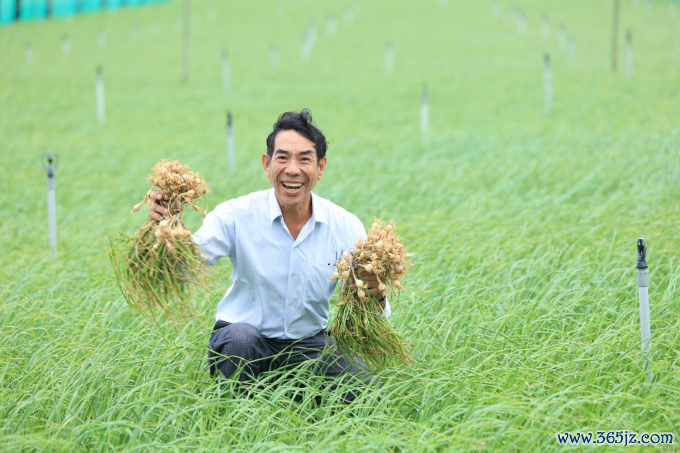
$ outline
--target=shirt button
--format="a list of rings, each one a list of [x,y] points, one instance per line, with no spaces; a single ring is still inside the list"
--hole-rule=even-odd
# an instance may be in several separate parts
[[[292,302],[289,302],[289,306],[292,306]]]
[[[295,278],[294,277],[297,275],[295,273],[291,273],[291,277]]]

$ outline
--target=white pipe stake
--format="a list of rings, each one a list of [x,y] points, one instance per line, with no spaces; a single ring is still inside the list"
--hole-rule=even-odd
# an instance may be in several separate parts
[[[353,5],[346,8],[343,14],[343,19],[347,25],[352,25],[356,17],[357,11],[356,6]]]
[[[300,52],[301,60],[307,62],[309,59],[311,51],[310,40],[306,31],[302,39],[300,47]]]
[[[632,30],[627,30],[626,37],[626,77],[631,78],[633,74],[633,59],[632,36]]]
[[[326,31],[327,35],[332,36],[333,36],[337,33],[338,23],[337,19],[334,15],[330,15],[327,17],[326,24]]]
[[[56,219],[56,203],[55,182],[54,178],[48,178],[48,207],[49,237],[50,247],[52,251],[52,258],[56,260],[57,254],[57,249],[56,251],[57,242]]]
[[[223,89],[227,94],[231,93],[232,85],[231,76],[230,61],[229,54],[226,50],[222,50],[221,54],[222,74]]]
[[[552,99],[553,95],[552,84],[552,80],[550,58],[549,54],[545,52],[544,57],[544,86],[545,104],[545,108],[547,112],[551,111],[552,107]]]
[[[301,57],[302,61],[308,61],[310,57],[314,47],[316,38],[316,26],[312,23],[306,29],[301,42],[301,49],[300,47]]]
[[[428,87],[427,83],[424,83],[423,86],[421,98],[421,103],[420,128],[421,132],[425,133],[428,129],[429,119],[429,98]]]
[[[550,24],[549,19],[544,14],[541,18],[541,36],[542,40],[547,41],[550,39]]]
[[[611,66],[612,72],[617,72],[618,62],[618,33],[620,18],[620,4],[619,0],[614,0],[613,3],[612,30],[612,37],[611,60]]]
[[[500,18],[501,14],[501,7],[500,3],[496,0],[492,0],[491,5],[490,11],[491,15],[492,18],[496,19]]]
[[[30,42],[26,45],[25,52],[25,61],[27,65],[31,65],[33,61],[33,50],[32,45]]]
[[[190,0],[184,0],[183,5],[183,36],[182,59],[182,79],[184,83],[188,82],[189,76],[189,62],[190,40],[190,23],[191,19],[190,14]]]
[[[647,360],[651,351],[651,334],[650,321],[649,304],[648,287],[643,287],[639,286],[640,313],[641,331],[641,339],[642,351],[645,358],[643,365],[643,370],[646,370],[648,365]],[[648,270],[643,271],[638,271],[638,280],[643,279],[648,280]],[[654,374],[650,372],[646,375],[648,380],[650,383]]]
[[[63,56],[68,56],[70,53],[70,41],[68,36],[64,35],[61,42],[62,52]]]
[[[99,30],[97,37],[97,42],[99,47],[103,47],[106,43],[106,32],[103,28]]]
[[[227,151],[230,170],[234,170],[236,165],[235,160],[235,149],[233,129],[232,115],[230,111],[227,114]]]
[[[57,255],[56,205],[55,182],[54,171],[57,167],[58,163],[58,155],[54,154],[43,154],[43,166],[47,171],[47,185],[48,209],[49,244],[50,244],[52,259],[56,259]]]
[[[272,45],[270,48],[269,54],[269,58],[270,68],[273,69],[277,69],[278,67],[278,51],[276,46]]]
[[[638,256],[637,269],[637,280],[639,292],[640,313],[641,333],[641,340],[642,352],[644,357],[643,370],[646,370],[648,366],[648,361],[651,357],[651,334],[650,319],[648,291],[649,283],[649,273],[646,258],[646,246],[644,241],[641,237],[637,243]],[[647,372],[647,380],[651,383],[653,376],[653,372]]]
[[[517,14],[517,27],[519,34],[523,35],[527,34],[528,29],[527,20],[526,16],[523,11],[518,11]]]
[[[99,124],[102,125],[105,123],[106,116],[105,95],[105,89],[104,85],[103,72],[101,66],[98,66],[96,70],[96,97],[97,115]]]
[[[563,49],[566,47],[567,43],[567,34],[566,27],[562,24],[561,23],[558,29],[558,43],[559,47]]]
[[[575,39],[572,35],[568,35],[567,42],[570,58],[573,63],[576,59],[576,43]]]
[[[385,47],[385,69],[386,73],[390,74],[394,71],[395,53],[394,47],[392,43],[388,42]]]

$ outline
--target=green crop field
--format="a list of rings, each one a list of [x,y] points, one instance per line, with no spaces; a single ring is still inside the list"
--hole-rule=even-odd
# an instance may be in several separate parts
[[[191,1],[190,77],[182,83],[182,1],[166,4],[0,27],[0,449],[62,451],[224,450],[229,451],[513,451],[562,450],[554,433],[622,430],[680,435],[680,240],[680,122],[680,16],[666,0],[621,1],[618,72],[611,71],[612,2],[583,0],[502,0],[497,4],[477,0],[421,1]],[[232,381],[221,387],[209,377],[206,350],[221,290],[193,303],[200,316],[179,327],[167,322],[156,327],[130,311],[118,288],[107,253],[108,238],[121,230],[131,233],[147,218],[145,208],[133,218],[129,212],[150,187],[144,179],[157,160],[179,158],[204,175],[211,187],[210,206],[270,186],[260,164],[267,134],[280,112],[308,107],[330,141],[327,172],[315,191],[359,216],[368,227],[376,216],[394,221],[416,263],[390,319],[416,357],[413,364],[380,372],[383,389],[366,391],[350,406],[331,395],[318,407],[314,398],[326,393],[306,372],[265,374],[259,391],[247,396]],[[640,236],[648,242],[653,382],[647,385],[641,350],[635,243]],[[58,153],[57,185],[58,259],[50,259],[43,153]],[[95,66],[102,65],[106,88],[106,124],[98,124],[95,105]],[[229,171],[225,134],[226,110],[233,112],[237,170]],[[554,98],[551,112],[544,108],[543,53],[550,52]],[[423,82],[429,86],[430,121],[427,133],[420,132],[420,99]],[[229,51],[233,90],[222,89],[221,49]],[[317,35],[308,62],[301,57],[300,43],[310,25]],[[626,78],[625,30],[633,30],[633,75]],[[384,71],[386,42],[395,44],[394,73]],[[550,40],[541,38],[541,15],[550,20]],[[217,269],[227,286],[231,269],[227,259]],[[518,9],[526,15],[527,33],[517,29]],[[269,51],[278,48],[278,68],[270,68]],[[197,229],[202,217],[188,214],[188,227]],[[560,23],[574,42],[561,45]],[[70,37],[70,54],[62,55],[62,36]],[[335,35],[326,29],[329,16],[338,21]],[[32,43],[32,63],[25,63],[26,43]]]

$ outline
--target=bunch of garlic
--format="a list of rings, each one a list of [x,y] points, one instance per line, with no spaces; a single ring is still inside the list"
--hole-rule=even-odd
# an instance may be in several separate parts
[[[351,252],[347,251],[343,254],[342,259],[336,263],[336,271],[333,275],[332,280],[343,279],[343,287],[357,287],[356,295],[364,299],[367,295],[367,284],[360,278],[363,272],[376,274],[379,284],[379,290],[383,296],[389,296],[395,288],[403,289],[401,282],[402,278],[408,271],[411,265],[409,258],[414,254],[406,252],[400,237],[394,233],[394,222],[383,227],[382,221],[376,219],[366,239],[360,239]]]
[[[134,206],[132,214],[138,211],[146,200],[150,206],[156,202],[168,210],[162,220],[147,219],[132,238],[123,232],[111,239],[110,256],[119,286],[129,306],[151,320],[157,321],[159,313],[174,321],[181,322],[188,317],[196,317],[191,296],[195,290],[207,291],[210,286],[218,285],[216,276],[207,264],[200,248],[191,238],[191,233],[182,222],[183,206],[187,205],[206,214],[196,203],[209,192],[206,181],[179,161],[164,160],[153,167],[153,174],[146,178],[154,184],[141,202]],[[158,200],[151,192],[163,193],[168,196]]]
[[[131,214],[135,214],[146,200],[149,206],[156,202],[151,196],[151,192],[161,192],[168,195],[170,199],[157,201],[169,211],[165,219],[159,222],[151,221],[140,229],[151,229],[157,241],[153,248],[157,250],[159,243],[166,243],[170,249],[173,240],[184,240],[192,234],[184,225],[181,219],[181,215],[184,205],[189,205],[196,211],[202,212],[204,216],[207,215],[207,209],[204,210],[195,203],[202,199],[209,191],[207,184],[201,176],[179,161],[168,161],[164,159],[152,168],[153,174],[148,176],[147,180],[151,181],[153,185],[142,201],[133,207]]]
[[[165,158],[151,169],[156,174],[146,177],[151,183],[165,193],[171,194],[175,193],[190,200],[201,197],[209,192],[206,182],[195,172],[191,171],[187,165],[178,160],[168,162]]]

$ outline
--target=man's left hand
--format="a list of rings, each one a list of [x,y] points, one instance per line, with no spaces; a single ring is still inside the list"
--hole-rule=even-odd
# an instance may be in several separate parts
[[[373,296],[379,301],[383,301],[384,298],[379,289],[379,283],[377,276],[373,273],[371,273],[364,271],[359,274],[359,276],[364,282],[368,286],[364,290],[368,292],[372,296]],[[351,289],[357,289],[355,284],[352,282]]]

